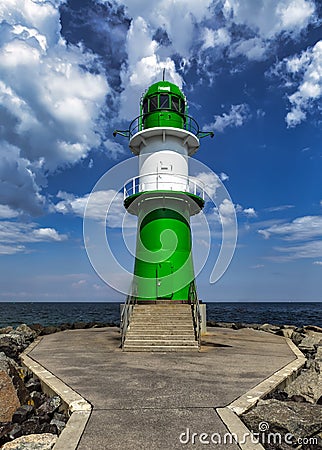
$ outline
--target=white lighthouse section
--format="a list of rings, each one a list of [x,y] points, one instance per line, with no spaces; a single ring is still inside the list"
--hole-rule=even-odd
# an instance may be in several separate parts
[[[196,187],[193,182],[189,179],[188,166],[188,156],[192,155],[199,148],[199,139],[193,134],[183,129],[168,127],[156,127],[141,131],[133,136],[129,145],[133,153],[139,156],[139,175],[132,184],[132,193],[151,191],[180,191],[196,193]]]

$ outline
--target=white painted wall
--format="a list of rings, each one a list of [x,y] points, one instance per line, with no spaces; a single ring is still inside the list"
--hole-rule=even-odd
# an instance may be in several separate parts
[[[187,191],[188,163],[188,151],[186,146],[182,145],[182,141],[174,136],[166,136],[165,141],[164,142],[160,136],[147,139],[146,146],[142,146],[139,156],[140,191],[151,190],[174,190]]]

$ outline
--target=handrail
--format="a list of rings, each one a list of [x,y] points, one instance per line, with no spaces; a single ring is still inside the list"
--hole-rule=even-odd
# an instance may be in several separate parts
[[[121,341],[121,347],[123,348],[125,340],[127,330],[129,326],[134,305],[137,303],[137,298],[131,294],[128,294],[121,313],[120,323]],[[131,290],[132,292],[132,288],[131,286]]]
[[[153,114],[152,113],[143,114],[133,119],[129,126],[128,130],[114,130],[113,134],[114,138],[117,134],[130,139],[136,134],[141,131],[145,129],[150,129],[148,128],[144,128],[144,123],[143,119],[145,119],[148,114]],[[181,114],[183,119],[184,124],[182,128],[187,131],[191,132],[199,138],[203,138],[209,136],[214,138],[214,133],[211,131],[204,131],[200,130],[199,125],[195,119],[189,115],[185,115]]]
[[[161,185],[164,190],[164,185],[168,185],[166,190],[174,190],[179,191],[188,192],[195,195],[200,197],[205,201],[205,187],[204,183],[198,180],[198,182],[191,177],[187,176],[168,173],[161,174],[156,172],[153,172],[131,178],[124,183],[123,190],[123,199],[127,198],[127,197],[138,193],[147,191],[152,189],[143,189],[144,183],[152,185],[151,184],[155,185],[155,190],[159,190]],[[180,188],[181,189],[173,189],[174,184],[185,184],[184,189]],[[160,175],[164,175],[166,178],[173,177],[171,181],[164,179],[159,178]],[[155,179],[151,181],[151,177],[155,177]]]
[[[195,337],[198,343],[199,348],[200,348],[201,342],[201,327],[202,317],[200,308],[200,304],[197,293],[194,279],[190,284],[188,298],[191,304],[194,325]]]

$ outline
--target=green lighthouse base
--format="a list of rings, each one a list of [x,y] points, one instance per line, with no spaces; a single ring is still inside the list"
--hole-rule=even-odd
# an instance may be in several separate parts
[[[192,241],[190,225],[190,216],[199,212],[203,205],[203,201],[200,197],[182,192],[168,191],[153,191],[140,193],[127,198],[124,203],[129,212],[138,216],[138,228],[132,294],[138,302],[155,301],[189,301],[191,285],[194,281],[194,271],[192,253]]]

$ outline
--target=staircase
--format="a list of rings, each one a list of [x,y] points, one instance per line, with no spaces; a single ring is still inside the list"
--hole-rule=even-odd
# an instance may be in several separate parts
[[[195,336],[191,306],[188,304],[167,304],[158,304],[144,305],[136,304],[132,312],[130,324],[127,330],[125,340],[123,347],[123,351],[167,351],[198,351],[199,347]]]

